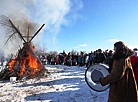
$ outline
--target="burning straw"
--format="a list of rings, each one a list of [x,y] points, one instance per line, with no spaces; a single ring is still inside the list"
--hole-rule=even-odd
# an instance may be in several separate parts
[[[45,76],[44,75],[49,72],[45,69],[45,68],[41,62],[36,56],[34,52],[34,47],[31,41],[33,40],[33,39],[39,32],[43,27],[45,24],[42,25],[30,39],[29,27],[28,26],[28,31],[27,36],[24,36],[28,39],[26,41],[23,35],[20,31],[14,24],[11,20],[4,16],[3,17],[3,21],[0,22],[1,25],[8,27],[8,31],[10,28],[10,33],[11,33],[8,38],[6,42],[7,43],[14,35],[18,35],[19,37],[23,42],[23,47],[18,50],[18,52],[17,56],[9,61],[7,65],[8,68],[3,70],[0,74],[0,78],[1,80],[8,79],[11,77],[18,77],[16,78],[20,80],[24,77],[28,78],[26,79],[32,78]]]

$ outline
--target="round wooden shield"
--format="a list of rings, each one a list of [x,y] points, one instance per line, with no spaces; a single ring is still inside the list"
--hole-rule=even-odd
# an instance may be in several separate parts
[[[109,88],[109,84],[104,86],[101,85],[99,79],[104,77],[108,75],[109,73],[107,69],[110,68],[105,64],[96,64],[91,66],[86,70],[85,75],[85,80],[89,87],[95,91],[100,92],[104,91]]]

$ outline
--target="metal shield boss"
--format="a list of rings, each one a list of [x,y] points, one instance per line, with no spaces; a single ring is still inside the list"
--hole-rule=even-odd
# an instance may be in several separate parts
[[[99,81],[99,79],[108,75],[109,75],[109,73],[107,69],[110,68],[105,64],[96,64],[91,66],[86,70],[85,75],[85,80],[89,87],[95,91],[100,92],[104,91],[109,88],[109,84],[104,86],[101,85]]]

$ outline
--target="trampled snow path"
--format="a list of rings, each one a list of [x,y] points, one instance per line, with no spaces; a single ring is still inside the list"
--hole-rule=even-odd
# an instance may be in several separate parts
[[[52,73],[47,77],[38,79],[38,78],[27,80],[24,82],[17,82],[13,84],[8,81],[4,82],[0,82],[0,102],[107,102],[108,92],[108,90],[107,90],[103,92],[96,92],[89,88],[85,81],[85,72],[86,68],[85,67],[81,67],[75,66],[70,67],[62,65],[54,65],[56,66],[47,65],[46,68]]]

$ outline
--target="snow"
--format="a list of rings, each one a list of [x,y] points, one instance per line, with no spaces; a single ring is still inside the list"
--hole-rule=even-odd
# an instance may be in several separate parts
[[[1,81],[0,84],[0,102],[2,101],[3,102],[107,102],[108,94],[109,89],[106,90],[102,92],[97,92],[93,90],[86,84],[85,79],[85,72],[86,68],[85,66],[81,67],[77,66],[73,66],[55,65],[46,65],[45,67],[50,73],[47,77],[41,78],[37,79],[39,78],[30,79],[22,82],[23,81],[18,81],[14,83],[12,83],[9,81]]]

